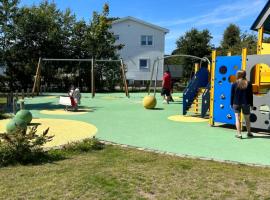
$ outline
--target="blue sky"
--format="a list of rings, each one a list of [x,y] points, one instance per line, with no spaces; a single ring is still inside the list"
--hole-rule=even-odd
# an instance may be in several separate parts
[[[128,0],[54,0],[58,7],[63,10],[69,8],[76,14],[78,18],[83,18],[87,21],[91,16],[93,11],[101,11],[103,4],[107,2],[110,6],[110,15],[116,17],[132,16],[160,26],[169,29],[170,33],[166,37],[166,45],[165,50],[168,55],[171,51],[175,49],[175,43],[177,39],[187,31],[194,27],[200,30],[207,28],[209,29],[213,37],[212,43],[216,46],[219,45],[224,30],[230,23],[234,23],[240,26],[243,31],[249,31],[250,27],[268,0],[132,0],[134,1]],[[20,5],[29,5],[38,4],[41,0],[21,0]]]

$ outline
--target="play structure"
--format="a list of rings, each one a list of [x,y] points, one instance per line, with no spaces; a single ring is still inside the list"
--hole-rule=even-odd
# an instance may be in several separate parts
[[[184,92],[183,97],[183,115],[187,114],[189,109],[194,105],[201,105],[201,117],[205,117],[209,111],[209,122],[212,126],[216,123],[228,124],[235,125],[235,116],[233,110],[230,106],[231,90],[231,86],[236,80],[236,72],[239,70],[246,70],[247,74],[247,79],[253,84],[254,100],[254,106],[250,118],[252,128],[256,128],[266,130],[270,130],[270,115],[269,111],[270,103],[269,98],[270,100],[270,54],[270,44],[263,43],[263,27],[258,30],[259,34],[258,41],[258,55],[247,55],[247,50],[245,47],[242,51],[242,55],[228,56],[218,56],[216,51],[212,51],[212,62],[210,71],[205,68],[202,68],[197,71]],[[198,104],[198,96],[201,95],[201,102]]]
[[[76,62],[80,63],[83,62],[87,62],[91,63],[91,74],[88,75],[91,77],[91,88],[92,98],[94,98],[96,93],[95,86],[95,68],[96,64],[101,63],[116,63],[120,64],[121,76],[123,83],[126,96],[129,97],[129,94],[127,82],[126,78],[125,65],[122,59],[116,60],[111,60],[93,59],[59,59],[43,58],[39,58],[38,65],[37,64],[36,74],[34,79],[34,83],[32,91],[33,96],[34,95],[39,95],[41,87],[41,82],[43,65],[45,65],[47,61],[48,62]]]

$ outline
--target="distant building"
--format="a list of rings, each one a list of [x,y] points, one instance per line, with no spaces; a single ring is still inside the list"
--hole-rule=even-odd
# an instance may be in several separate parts
[[[184,66],[182,65],[166,65],[165,63],[164,67],[164,71],[169,70],[171,74],[172,78],[173,79],[177,81],[178,80],[182,78],[183,78],[183,74]]]
[[[124,48],[119,52],[124,61],[127,66],[127,79],[129,80],[142,81],[149,80],[151,75],[150,71],[155,60],[164,56],[165,46],[165,36],[170,30],[149,23],[132,17],[126,17],[115,21],[112,23],[112,27],[111,29],[115,36],[117,44],[125,44]],[[158,80],[162,80],[163,68],[163,61],[160,61],[159,68]]]

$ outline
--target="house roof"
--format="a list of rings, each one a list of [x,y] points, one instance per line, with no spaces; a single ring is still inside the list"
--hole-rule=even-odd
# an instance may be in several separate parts
[[[259,28],[264,27],[264,32],[270,34],[270,0],[268,0],[268,1],[263,9],[251,27],[251,30],[257,31]]]
[[[152,28],[162,31],[165,33],[169,33],[169,30],[165,28],[152,24],[136,18],[130,16],[126,16],[128,17],[121,18],[112,22],[112,24],[115,24],[129,20],[132,21],[139,23]]]

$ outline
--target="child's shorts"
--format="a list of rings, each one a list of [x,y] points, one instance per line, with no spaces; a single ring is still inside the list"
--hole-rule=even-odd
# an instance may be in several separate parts
[[[234,112],[237,113],[241,113],[241,111],[242,111],[244,115],[250,115],[250,109],[251,109],[250,105],[233,105]]]
[[[170,90],[165,88],[162,88],[161,95],[162,96],[167,95],[165,96],[170,96],[171,94],[170,95]]]

